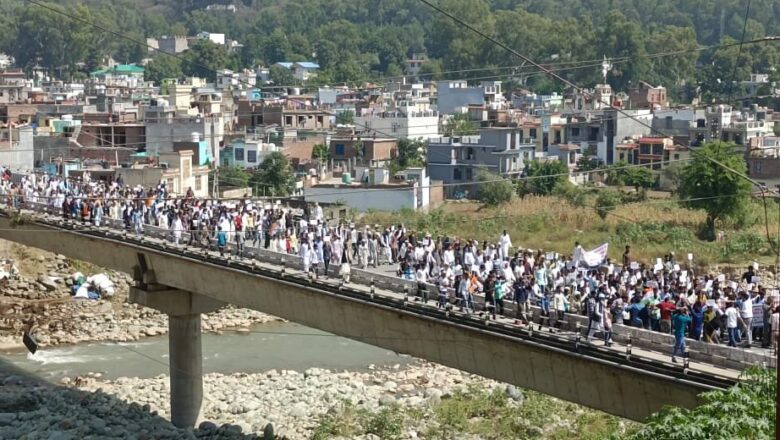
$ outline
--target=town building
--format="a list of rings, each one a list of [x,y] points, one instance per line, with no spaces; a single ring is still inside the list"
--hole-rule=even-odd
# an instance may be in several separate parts
[[[502,81],[482,81],[479,86],[469,86],[466,80],[457,80],[455,81],[440,81],[436,82],[438,95],[436,103],[436,107],[439,113],[443,115],[463,112],[464,109],[468,109],[469,105],[486,105],[491,108],[502,108],[506,107],[505,99],[502,93]]]
[[[174,195],[184,195],[191,188],[196,197],[208,197],[209,193],[208,183],[209,167],[193,165],[193,152],[188,150],[168,153],[161,153],[158,157],[158,162],[156,166],[151,164],[136,164],[127,168],[116,168],[116,175],[121,177],[125,184],[129,186],[141,185],[145,187],[153,187],[161,182],[165,182],[168,189]]]
[[[427,169],[431,179],[443,182],[446,186],[445,195],[450,198],[460,195],[472,197],[478,193],[478,181],[482,172],[486,172],[508,178],[519,177],[524,171],[528,163],[535,159],[535,145],[523,143],[522,133],[517,128],[488,128],[480,130],[479,136],[445,137],[430,140],[427,150]]]
[[[275,64],[291,71],[294,78],[300,81],[306,81],[317,75],[317,72],[320,68],[319,64],[312,62],[280,62]]]

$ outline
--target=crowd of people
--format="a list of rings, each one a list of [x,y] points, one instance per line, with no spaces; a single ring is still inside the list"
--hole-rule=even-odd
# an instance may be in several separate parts
[[[724,274],[694,274],[690,258],[679,261],[672,252],[650,265],[635,261],[627,245],[620,264],[604,257],[594,264],[578,242],[569,256],[515,247],[506,230],[493,242],[442,236],[409,230],[402,224],[382,226],[328,221],[317,203],[299,212],[277,203],[272,205],[249,198],[223,200],[195,198],[190,189],[184,197],[173,197],[163,182],[151,188],[124,185],[121,179],[113,181],[92,180],[87,173],[78,181],[31,173],[19,177],[0,167],[0,194],[17,207],[29,202],[45,204],[66,218],[100,226],[106,217],[122,221],[126,229],[142,235],[148,225],[167,230],[171,242],[212,246],[223,255],[229,252],[241,257],[249,246],[300,256],[305,270],[318,277],[336,273],[349,283],[352,264],[364,269],[391,265],[398,276],[417,283],[417,295],[426,303],[434,289],[438,307],[446,307],[451,303],[469,313],[475,311],[476,296],[484,296],[485,311],[491,315],[504,314],[505,301],[514,303],[518,322],[528,324],[532,319],[531,305],[537,305],[546,324],[559,327],[570,313],[588,316],[587,342],[600,334],[604,344],[611,344],[612,325],[616,323],[676,335],[672,361],[685,349],[685,337],[713,343],[727,342],[729,346],[753,346],[756,341],[768,348],[776,338],[780,305],[776,291],[766,289],[752,264],[738,280],[729,280]]]

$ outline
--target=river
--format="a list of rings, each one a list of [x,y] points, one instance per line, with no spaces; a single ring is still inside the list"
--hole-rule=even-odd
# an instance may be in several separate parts
[[[253,373],[276,369],[281,369],[302,371],[314,367],[336,370],[358,371],[367,369],[370,364],[378,366],[409,363],[413,358],[369,345],[343,338],[293,323],[275,322],[256,326],[248,332],[225,332],[221,334],[206,333],[202,337],[203,367],[204,373],[214,372],[227,374],[239,372]],[[44,348],[32,355],[26,351],[18,350],[1,353],[4,360],[22,369],[46,379],[55,381],[63,377],[71,377],[88,373],[101,373],[103,378],[112,379],[123,377],[149,378],[162,374],[168,374],[168,336],[148,338],[136,343],[88,343],[62,347]]]

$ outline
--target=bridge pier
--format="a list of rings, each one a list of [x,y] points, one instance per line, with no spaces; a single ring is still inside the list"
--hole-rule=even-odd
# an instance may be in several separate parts
[[[167,314],[169,319],[169,359],[171,423],[180,428],[195,427],[199,416],[203,397],[202,372],[201,313],[207,313],[223,307],[225,303],[192,293],[157,285],[130,287],[130,302],[150,307]]]

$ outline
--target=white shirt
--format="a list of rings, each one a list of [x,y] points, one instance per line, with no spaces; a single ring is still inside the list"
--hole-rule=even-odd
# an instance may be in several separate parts
[[[728,307],[725,312],[727,319],[727,328],[736,328],[738,325],[738,310],[734,307]]]
[[[743,319],[753,318],[753,308],[752,299],[748,298],[748,299],[744,300],[742,304],[742,306],[741,315]]]

